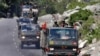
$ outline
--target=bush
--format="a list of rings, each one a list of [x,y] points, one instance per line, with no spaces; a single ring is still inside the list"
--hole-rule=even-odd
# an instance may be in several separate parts
[[[77,12],[71,15],[70,17],[70,21],[69,22],[71,25],[75,22],[79,20],[83,20],[84,21],[88,20],[88,17],[93,14],[89,11],[87,10],[79,10],[79,12]]]
[[[82,39],[84,39],[88,40],[88,43],[92,43],[92,41],[95,37],[98,41],[100,38],[100,27],[96,29],[92,32],[90,32],[90,27],[94,21],[94,18],[90,17],[89,18],[86,22],[85,20],[82,26],[82,29],[80,31],[82,35]]]
[[[82,29],[80,30],[82,34],[83,39],[84,37],[84,36],[88,34],[89,33],[91,24],[94,22],[94,19],[91,17],[90,16],[88,20],[83,22]]]
[[[55,14],[57,12],[52,4],[50,7],[49,5],[46,9],[46,13],[51,14]]]
[[[68,9],[73,9],[77,6],[81,7],[82,8],[86,6],[88,4],[80,2],[75,1],[77,2],[71,2],[69,6],[68,5]]]
[[[8,8],[7,4],[5,3],[0,3],[0,10],[3,10]]]

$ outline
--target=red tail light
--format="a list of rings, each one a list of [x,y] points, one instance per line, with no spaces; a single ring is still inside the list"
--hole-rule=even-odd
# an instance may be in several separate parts
[[[71,56],[71,53],[68,53],[68,56]]]
[[[49,48],[45,48],[45,51],[48,52],[51,50]]]

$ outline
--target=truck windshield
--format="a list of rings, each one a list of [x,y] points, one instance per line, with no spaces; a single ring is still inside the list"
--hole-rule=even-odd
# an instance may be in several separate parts
[[[31,8],[31,6],[29,5],[23,5],[22,9],[23,8]]]
[[[30,26],[24,25],[22,27],[23,32],[24,31],[31,31],[32,29]]]
[[[38,29],[35,25],[33,26],[28,26],[24,25],[23,27],[22,25],[22,32],[26,35],[35,35],[38,34],[36,33],[40,31]]]
[[[30,23],[30,20],[27,18],[22,18],[18,20],[21,22]]]
[[[29,13],[27,12],[23,12],[23,16],[26,17],[30,16],[29,15]]]
[[[53,40],[60,39],[75,39],[77,36],[77,31],[74,29],[50,29],[49,36],[49,38]]]

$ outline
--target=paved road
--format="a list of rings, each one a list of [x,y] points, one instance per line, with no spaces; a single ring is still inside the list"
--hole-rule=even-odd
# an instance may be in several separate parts
[[[1,19],[0,22],[0,56],[41,56],[41,50],[37,50],[33,49],[29,50],[30,49],[23,50],[19,48],[20,39],[19,41],[18,36],[17,32],[18,32],[17,28],[17,24],[15,19]]]

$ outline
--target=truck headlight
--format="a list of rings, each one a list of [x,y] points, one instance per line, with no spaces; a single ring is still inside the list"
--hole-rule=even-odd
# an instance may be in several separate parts
[[[38,39],[41,37],[37,36],[35,37]]]
[[[53,49],[55,48],[50,48],[51,51],[55,50]]]
[[[22,39],[25,39],[25,36],[22,36]]]
[[[77,51],[77,49],[75,48],[73,48],[73,51]]]
[[[49,41],[50,46],[51,45],[54,45],[54,41]]]

